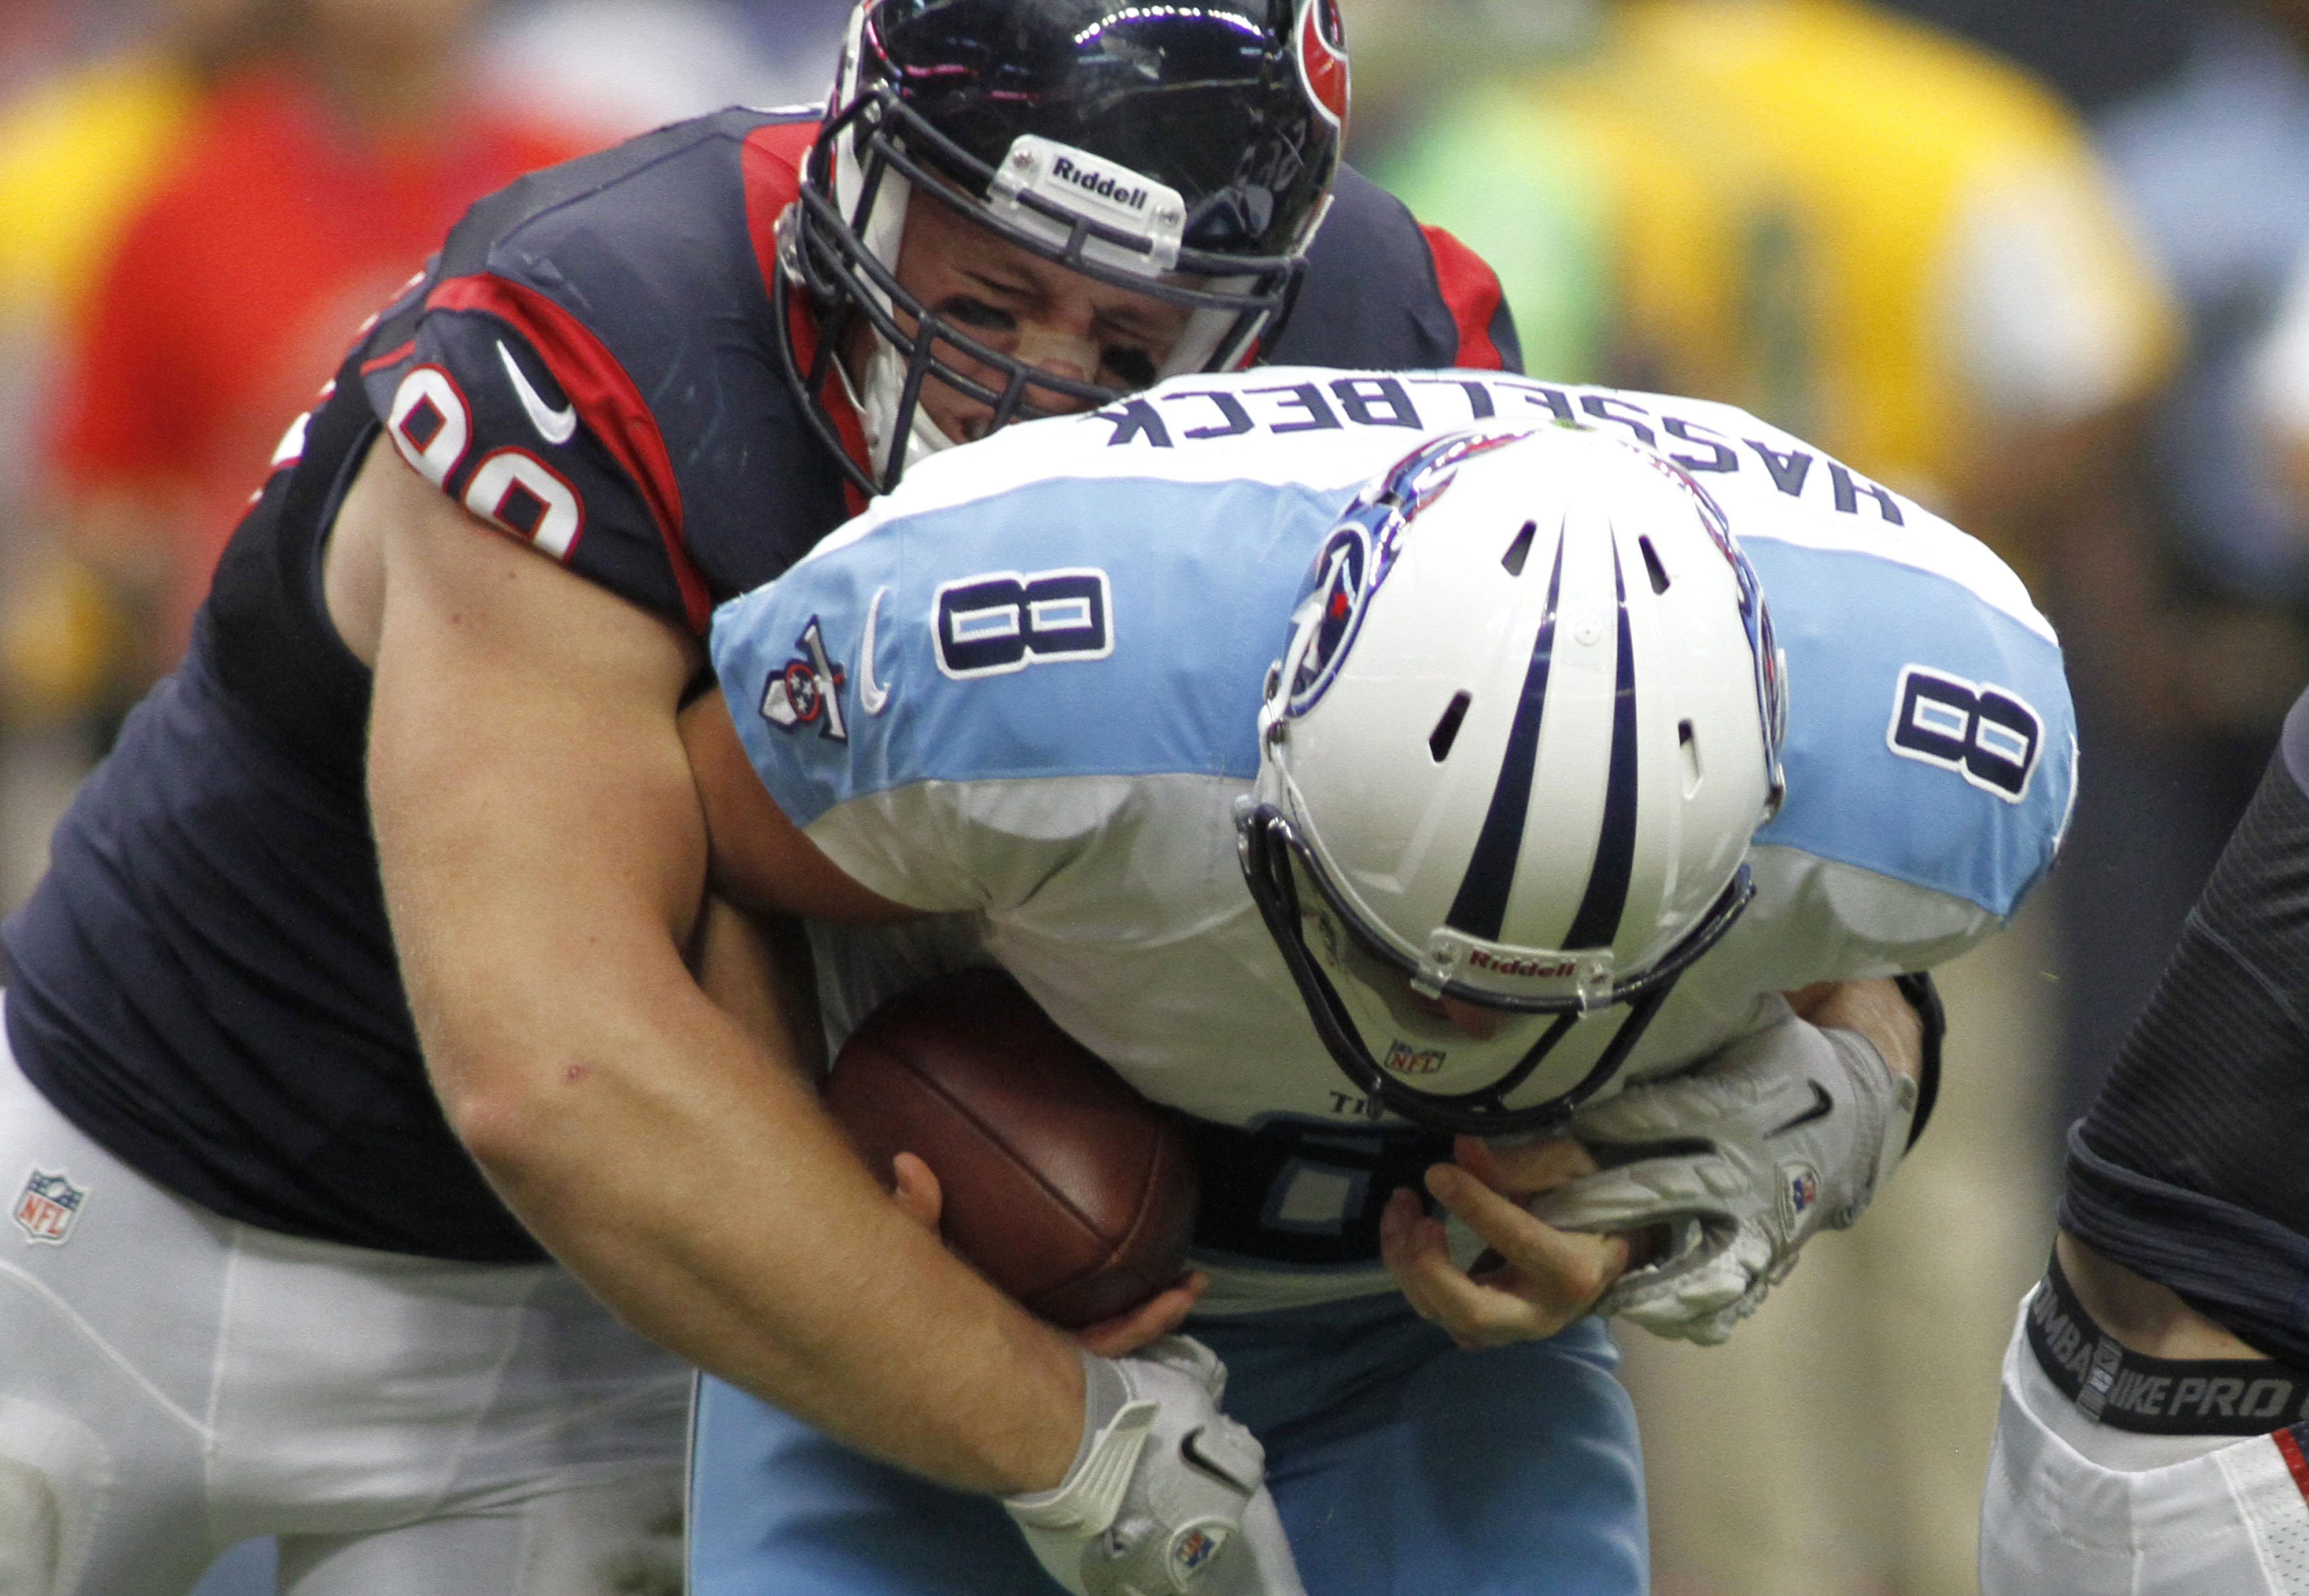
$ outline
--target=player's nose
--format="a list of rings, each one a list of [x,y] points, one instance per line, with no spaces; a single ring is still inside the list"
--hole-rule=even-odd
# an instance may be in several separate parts
[[[1410,1005],[1432,1017],[1440,1018],[1473,1040],[1491,1041],[1516,1017],[1510,1011],[1474,1003],[1447,993],[1431,997],[1419,992],[1414,986],[1403,989]]]
[[[1444,1016],[1455,1028],[1474,1040],[1487,1041],[1497,1036],[1514,1016],[1509,1011],[1469,1002],[1448,994],[1440,999]]]
[[[1100,360],[1097,345],[1085,330],[1039,321],[1023,325],[1014,357],[1038,372],[1072,382],[1088,382],[1096,378]],[[1046,389],[1036,396],[1036,408],[1051,412],[1069,412],[1090,409],[1097,401]]]

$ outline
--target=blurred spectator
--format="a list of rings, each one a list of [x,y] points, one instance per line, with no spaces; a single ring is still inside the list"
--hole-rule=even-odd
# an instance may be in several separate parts
[[[526,0],[505,10],[484,43],[483,72],[500,94],[614,139],[735,103],[761,107],[823,101],[850,5],[843,0]]]
[[[362,318],[411,273],[467,204],[527,169],[575,154],[593,141],[470,91],[467,52],[481,0],[297,0],[287,48],[222,82],[180,134],[172,167],[128,228],[94,297],[66,386],[56,453],[76,547],[130,603],[138,655],[128,672],[132,695],[175,663],[220,550],[282,430],[307,405]]]
[[[2250,353],[2247,363],[2247,391],[2252,418],[2269,452],[2273,489],[2281,494],[2293,511],[2295,533],[2309,554],[2309,249],[2297,257],[2292,278],[2271,325]]]
[[[129,48],[128,42],[150,29],[146,0],[15,0],[0,9],[0,107],[6,107],[20,95],[53,83],[78,61]]]
[[[2309,12],[2300,0],[2265,0],[2251,6],[2199,6],[2180,67],[2161,85],[2110,110],[2098,129],[2108,161],[2184,302],[2193,353],[2154,416],[2148,484],[2161,536],[2160,562],[2149,574],[2166,621],[2154,648],[2114,663],[2088,653],[2077,695],[2088,766],[2063,880],[2064,961],[2071,978],[2063,1117],[2080,1111],[2157,977],[2184,917],[2261,776],[2284,713],[2309,672],[2302,618],[2309,595],[2309,527],[2281,491],[2253,405],[2248,350],[2266,328],[2309,232]]]
[[[1535,373],[1699,394],[1747,405],[1985,535],[2042,585],[2065,494],[2124,404],[2145,395],[2170,356],[2171,316],[2073,121],[2043,89],[1962,43],[1846,0],[1631,0],[1596,14],[1587,45],[1518,77],[1494,78],[1439,107],[1382,168],[1411,203],[1455,220],[1500,269]]]
[[[2194,15],[2203,10],[2203,0],[1891,0],[1894,8],[1966,36],[2041,75],[2089,117],[2114,100],[2138,91],[2167,74],[2183,47]]]
[[[1981,49],[1855,0],[1629,0],[1527,13],[1489,0],[1456,45],[1427,21],[1414,82],[1379,76],[1400,141],[1379,169],[1414,208],[1462,235],[1500,270],[1535,374],[1703,395],[1747,405],[1982,535],[2023,571],[2072,649],[2127,670],[2146,692],[2164,659],[2149,529],[2129,482],[2144,404],[2176,354],[2177,321],[2078,124],[2050,92]],[[1833,1241],[1724,1350],[1697,1352],[1629,1338],[1626,1373],[1645,1424],[1658,1588],[1664,1592],[1971,1592],[1977,1499],[2011,1305],[2042,1270],[2053,1145],[2054,1011],[2046,928],[2038,917],[1943,983],[1952,1020],[1945,1115],[1865,1225]],[[1355,35],[1360,92],[1371,39]]]
[[[2156,459],[2166,515],[2185,578],[2220,596],[2299,605],[2309,599],[2309,540],[2301,514],[2278,492],[2259,432],[2249,424],[2248,347],[2268,326],[2309,235],[2309,4],[2300,0],[2263,0],[2258,6],[2207,8],[2180,70],[2166,85],[2113,111],[2099,129],[2107,157],[2183,297],[2191,322],[2194,356],[2157,417]],[[2267,685],[2279,716],[2294,696],[2288,683]]]
[[[262,44],[276,20],[271,0],[165,0],[147,8],[112,4],[8,7],[1,52],[12,68],[48,49],[50,75],[17,91],[0,113],[0,909],[18,902],[45,866],[47,836],[91,755],[79,717],[92,703],[123,632],[99,584],[67,557],[55,521],[40,504],[41,461],[66,336],[128,219],[161,172],[207,84]],[[145,29],[128,44],[112,44],[134,20]]]

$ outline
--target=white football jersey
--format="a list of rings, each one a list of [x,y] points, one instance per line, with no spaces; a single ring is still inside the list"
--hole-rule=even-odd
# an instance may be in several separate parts
[[[1685,974],[1629,1060],[1625,1080],[1675,1069],[1777,1018],[1779,993],[1817,981],[1926,967],[1998,929],[2054,857],[2074,790],[2074,727],[2055,638],[2012,573],[1981,544],[1908,501],[1734,407],[1471,372],[1379,374],[1274,368],[1178,379],[1094,413],[1019,426],[931,460],[776,581],[718,611],[711,646],[744,746],[776,802],[838,866],[879,895],[944,917],[895,932],[815,932],[834,1042],[878,1000],[940,967],[991,959],[1011,970],[1056,1021],[1154,1100],[1221,1124],[1370,1123],[1361,1095],[1327,1054],[1241,879],[1232,810],[1258,773],[1257,709],[1304,574],[1332,523],[1364,483],[1437,434],[1491,416],[1613,429],[1682,466],[1717,501],[1759,576],[1787,661],[1786,801],[1751,848],[1757,898],[1727,937]],[[1309,1288],[1227,1272],[1211,1306],[1305,1300]],[[1327,1276],[1318,1295],[1385,1288],[1368,1267]]]

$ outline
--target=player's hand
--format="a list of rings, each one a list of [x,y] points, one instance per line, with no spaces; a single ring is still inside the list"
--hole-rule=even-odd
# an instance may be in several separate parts
[[[1574,1116],[1570,1128],[1609,1168],[1561,1184],[1535,1201],[1538,1214],[1566,1228],[1604,1233],[1665,1224],[1673,1239],[1656,1258],[1619,1278],[1597,1305],[1597,1312],[1625,1317],[1664,1337],[1717,1344],[1794,1267],[1801,1246],[1818,1230],[1849,1226],[1890,1175],[1906,1145],[1916,1099],[1916,1080],[1890,1068],[1873,1043],[1855,1029],[1823,1028],[1793,1017],[1725,1048],[1700,1067],[1671,1080],[1639,1083]]]
[[[1381,1219],[1383,1260],[1414,1311],[1442,1328],[1463,1348],[1487,1347],[1551,1337],[1587,1313],[1628,1264],[1631,1243],[1626,1236],[1576,1233],[1552,1226],[1530,1212],[1523,1204],[1598,1167],[1585,1148],[1569,1137],[1499,1145],[1464,1136],[1455,1142],[1455,1164],[1431,1167],[1425,1181],[1430,1193],[1490,1249],[1466,1272],[1450,1259],[1445,1224],[1426,1215],[1415,1194],[1407,1188],[1394,1193]]]
[[[1086,1351],[1102,1357],[1120,1357],[1136,1351],[1180,1329],[1208,1283],[1206,1275],[1191,1271],[1169,1288],[1123,1314],[1071,1332]],[[910,1152],[899,1152],[893,1159],[893,1200],[904,1214],[935,1234],[942,1213],[942,1187],[926,1162]]]
[[[1120,1357],[1140,1350],[1162,1337],[1175,1332],[1185,1321],[1208,1283],[1208,1277],[1200,1271],[1190,1271],[1167,1289],[1120,1314],[1072,1331],[1075,1339],[1086,1351],[1103,1357]]]
[[[938,1231],[943,1208],[942,1189],[934,1172],[925,1161],[912,1153],[901,1151],[893,1159],[893,1200],[902,1211],[933,1234]]]
[[[1122,1359],[1085,1358],[1085,1403],[1083,1446],[1065,1479],[1052,1490],[1002,1499],[1038,1560],[1053,1579],[1076,1596],[1305,1596],[1264,1482],[1264,1450],[1246,1428],[1220,1411],[1225,1368],[1207,1348],[1189,1337],[1171,1335]]]

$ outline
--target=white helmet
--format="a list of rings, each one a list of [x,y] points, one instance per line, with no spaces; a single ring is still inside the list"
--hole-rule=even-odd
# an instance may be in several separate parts
[[[1613,1076],[1679,974],[1726,932],[1752,893],[1745,857],[1752,833],[1778,806],[1786,714],[1784,672],[1757,580],[1713,499],[1673,463],[1607,433],[1568,426],[1490,423],[1435,439],[1371,484],[1331,532],[1304,584],[1260,714],[1261,774],[1237,814],[1245,875],[1331,1053],[1371,1105],[1440,1129],[1491,1134],[1555,1125]],[[1511,1015],[1494,1036],[1474,1039],[1439,1012],[1445,996]]]

